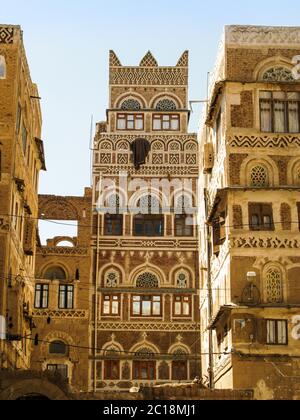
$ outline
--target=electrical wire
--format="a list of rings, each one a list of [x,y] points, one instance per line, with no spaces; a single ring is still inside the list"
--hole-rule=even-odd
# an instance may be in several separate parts
[[[70,283],[68,283],[68,280],[61,279],[46,279],[37,277],[23,276],[27,279],[33,280],[38,284],[38,282],[49,281],[51,282],[55,280],[60,281],[62,285],[73,285]],[[201,291],[206,291],[210,290],[218,292],[219,291],[232,291],[232,288],[228,287],[229,288],[214,288],[210,289],[206,288],[198,288],[194,290]],[[82,286],[80,280],[74,280],[74,282],[80,284],[77,290],[90,290],[94,291],[96,287],[92,285]],[[0,279],[7,280],[11,280],[12,278],[16,279],[22,277],[21,275],[12,275],[4,274],[0,275]],[[106,288],[104,287],[100,289],[106,289],[108,294],[116,290],[118,291],[115,293],[120,293],[123,287],[117,288]],[[174,288],[174,294],[190,294],[184,292],[186,289],[182,289]],[[298,287],[293,287],[289,289],[296,291],[300,290],[300,286]],[[151,292],[156,293],[162,289],[151,289]],[[267,290],[266,285],[259,290]],[[173,289],[166,287],[168,291]],[[130,289],[127,287],[124,292]],[[132,287],[132,290],[137,290],[137,289]],[[141,294],[144,289],[140,289]],[[178,293],[180,289],[181,293]],[[299,304],[300,306],[300,301]]]
[[[101,229],[105,227],[102,223],[98,226],[97,224],[76,224],[61,222],[53,220],[35,217],[30,217],[30,220],[36,220],[57,225],[72,227],[89,228],[99,228]],[[225,225],[219,222],[219,219],[214,219],[213,222],[216,222],[212,228],[217,225],[221,226],[225,229],[234,229],[238,230],[237,228],[251,227],[253,225],[249,223],[245,224]],[[26,217],[20,215],[6,214],[0,214],[0,216],[5,217],[19,218],[26,219]],[[300,219],[296,221],[290,221],[287,223],[292,225],[296,224],[300,226]],[[283,221],[272,221],[271,224],[272,226],[278,225],[283,223]],[[269,230],[264,230],[262,231],[258,230],[254,230],[250,232],[272,232],[273,230]],[[167,233],[173,233],[175,229],[165,229],[164,231]],[[205,230],[205,228],[202,228],[197,225],[197,231]],[[121,237],[124,235],[102,235],[107,237],[112,236],[116,236]],[[136,232],[132,229],[126,231],[132,234]],[[185,225],[188,227],[194,225]],[[186,214],[187,218],[190,216]],[[182,238],[184,237],[179,237]]]
[[[67,344],[66,346],[70,348],[85,350],[93,351],[95,350],[100,353],[100,352],[107,353],[112,351],[108,348],[109,349],[101,348],[96,348],[88,346],[83,346]],[[46,340],[42,340],[38,338],[31,338],[27,336],[25,336],[20,338],[25,339],[35,343],[52,344],[52,342]],[[155,352],[151,352],[151,356],[171,357],[169,356],[171,356],[176,358],[176,354],[168,353]],[[119,354],[125,354],[130,355],[137,356],[138,352],[138,351],[135,352],[123,350],[118,350],[114,349],[113,352]],[[198,360],[200,355],[201,356],[205,356],[209,354],[210,353],[199,352],[199,353],[192,355],[194,354],[186,354],[187,357],[188,355],[188,360],[195,358]],[[229,355],[232,353],[230,352],[216,352],[218,353],[214,353],[214,355]],[[180,343],[178,343],[178,346],[180,346]],[[149,358],[151,361],[150,357]]]

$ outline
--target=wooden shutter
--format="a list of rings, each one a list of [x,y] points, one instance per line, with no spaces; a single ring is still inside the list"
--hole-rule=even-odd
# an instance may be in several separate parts
[[[36,232],[35,227],[35,223],[33,219],[26,218],[25,220],[24,229],[24,234],[23,245],[24,251],[26,255],[33,255],[34,251],[35,236]]]
[[[213,230],[213,238],[214,254],[218,253],[220,250],[220,244],[221,230],[220,226],[219,219],[215,219],[212,226]]]
[[[9,318],[8,325],[8,334],[11,335],[15,336],[22,335],[21,314],[21,304],[22,306],[21,298],[19,290],[15,288],[16,289],[9,289],[8,294],[8,320]]]
[[[265,345],[267,342],[267,323],[266,319],[257,319],[256,323],[257,327],[257,339],[258,343]]]
[[[249,225],[251,230],[260,230],[259,226],[257,226],[253,225],[252,220],[253,215],[257,215],[259,219],[260,225],[261,223],[261,205],[258,203],[249,203]]]
[[[271,221],[271,223],[270,230],[274,230],[274,224],[273,213],[273,209],[271,204],[262,204],[261,207],[261,220],[263,225],[264,219],[265,216],[269,216]]]
[[[226,212],[222,212],[219,219],[220,229],[220,244],[224,243],[226,239]]]

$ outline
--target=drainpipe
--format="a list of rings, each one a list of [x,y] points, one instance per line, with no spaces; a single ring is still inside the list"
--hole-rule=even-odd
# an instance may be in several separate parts
[[[207,282],[208,296],[207,294],[208,300],[208,317],[210,323],[213,315],[213,300],[212,293],[211,270],[211,254],[212,250],[211,237],[210,227],[208,223],[206,223],[206,231],[207,253]],[[214,380],[214,362],[213,339],[213,331],[209,328],[209,387],[212,391],[215,387]],[[208,212],[208,204],[207,200],[206,191],[205,192],[205,199],[206,215]]]
[[[97,352],[98,330],[98,296],[99,274],[99,258],[100,248],[99,244],[100,234],[100,214],[98,208],[97,210],[97,249],[96,254],[97,252],[96,261],[96,265],[95,288],[95,302],[94,307],[95,305],[94,322],[94,393],[96,393],[97,389]]]

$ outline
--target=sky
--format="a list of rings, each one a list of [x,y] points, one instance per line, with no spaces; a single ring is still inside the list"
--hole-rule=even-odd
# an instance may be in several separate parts
[[[43,130],[42,137],[44,141],[47,167],[48,171],[40,175],[40,194],[82,195],[85,186],[90,186],[90,149],[91,115],[95,122],[104,120],[108,103],[108,53],[111,48],[117,53],[123,65],[137,66],[147,51],[151,50],[160,65],[175,65],[185,49],[190,50],[190,100],[205,100],[207,72],[213,69],[220,38],[225,24],[238,24],[300,26],[300,0],[290,0],[286,4],[280,0],[225,1],[218,0],[203,2],[199,0],[63,0],[15,0],[11,2],[0,0],[0,24],[20,24],[24,32],[24,40],[33,81],[37,83],[42,98]],[[191,119],[190,131],[196,132],[201,109],[196,107]]]

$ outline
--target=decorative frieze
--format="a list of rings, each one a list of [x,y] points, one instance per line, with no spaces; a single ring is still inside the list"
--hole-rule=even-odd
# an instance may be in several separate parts
[[[188,81],[188,72],[186,68],[179,67],[175,68],[151,67],[114,67],[110,69],[110,85],[142,85],[159,86],[163,85],[168,86],[186,86]]]
[[[85,247],[40,247],[38,248],[37,249],[37,254],[48,255],[70,255],[74,256],[76,255],[80,256],[87,255],[89,250]]]
[[[136,177],[145,176],[152,176],[157,178],[164,177],[169,175],[180,176],[185,176],[198,177],[199,171],[198,166],[165,165],[157,166],[150,166],[146,165],[141,167],[137,172],[133,165],[129,166],[125,165],[118,165],[104,166],[100,166],[94,167],[94,175],[98,175],[100,173],[105,175],[118,176],[122,172],[127,172],[131,176],[138,176]]]
[[[99,323],[98,326],[99,331],[151,331],[182,332],[195,332],[200,331],[200,324],[194,323],[150,323],[138,323],[122,322],[118,323],[117,321],[112,323]]]
[[[197,241],[195,240],[175,239],[177,240],[166,240],[162,239],[158,240],[153,240],[123,239],[119,238],[117,239],[99,239],[99,245],[100,249],[108,250],[117,248],[130,249],[143,249],[147,248],[164,249],[166,250],[171,249],[194,250],[197,248]],[[94,246],[96,246],[96,241],[94,241]]]
[[[226,44],[255,45],[294,45],[298,47],[300,43],[300,27],[280,27],[258,26],[236,26],[227,26],[225,30],[225,36]]]
[[[177,134],[171,135],[149,134],[148,133],[142,136],[150,143],[157,142],[155,141],[159,140],[166,144],[173,140],[179,140],[183,148],[184,143],[192,141],[197,142],[197,134]],[[95,149],[99,149],[99,143],[101,144],[101,148],[103,148],[103,142],[107,141],[114,146],[114,151],[116,148],[116,146],[119,141],[125,140],[130,143],[136,140],[137,135],[124,134],[120,134],[98,133],[95,138],[94,147]]]
[[[278,237],[262,236],[257,233],[257,236],[247,237],[246,236],[234,237],[231,238],[231,248],[257,249],[300,249],[300,240],[295,238],[284,238],[282,239]]]
[[[235,135],[229,137],[228,142],[228,146],[235,148],[257,148],[284,149],[292,147],[300,148],[300,136],[290,135],[252,135]]]
[[[46,310],[34,310],[33,313],[33,317],[40,318],[42,317],[56,319],[86,319],[88,315],[88,311],[84,310],[62,310],[58,311]]]

